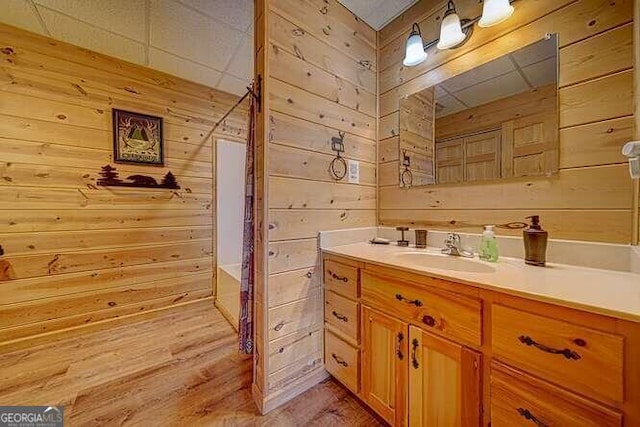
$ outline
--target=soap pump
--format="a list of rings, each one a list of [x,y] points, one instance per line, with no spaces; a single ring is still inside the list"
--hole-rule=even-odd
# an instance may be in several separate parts
[[[527,219],[531,219],[531,223],[527,229],[523,231],[524,244],[525,248],[525,263],[529,265],[538,266],[545,266],[546,260],[546,253],[548,236],[548,232],[543,230],[540,224],[539,217],[538,215],[528,216]]]
[[[494,225],[485,225],[481,238],[479,252],[479,258],[482,260],[492,262],[497,262],[498,258],[498,249],[496,237],[494,231]]]

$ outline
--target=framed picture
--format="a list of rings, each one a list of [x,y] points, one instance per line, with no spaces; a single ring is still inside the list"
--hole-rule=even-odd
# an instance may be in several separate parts
[[[113,123],[114,151],[114,162],[123,163],[163,166],[164,162],[163,131],[163,118],[123,110],[113,109],[112,117]]]

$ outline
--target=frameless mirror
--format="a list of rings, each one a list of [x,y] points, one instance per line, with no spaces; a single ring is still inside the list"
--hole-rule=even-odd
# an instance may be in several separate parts
[[[400,100],[399,167],[401,187],[411,187],[435,184],[474,182],[528,176],[551,175],[558,171],[558,98],[557,94],[558,58],[557,34],[534,43]]]

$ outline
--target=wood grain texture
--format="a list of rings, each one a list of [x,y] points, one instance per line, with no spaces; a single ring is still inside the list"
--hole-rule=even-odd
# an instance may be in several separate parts
[[[212,126],[239,97],[4,25],[0,25],[1,50],[0,159],[0,244],[4,251],[0,276],[2,282],[0,344],[14,340],[55,341],[57,331],[63,334],[92,324],[113,325],[134,321],[136,315],[211,297],[215,275],[214,156],[213,138],[204,139]],[[138,189],[99,187],[95,184],[101,167],[113,163],[111,108],[121,108],[164,117],[165,166],[156,168],[132,165],[118,165],[121,177],[142,173],[158,179],[172,170],[182,188],[178,190]],[[213,135],[243,141],[246,131],[246,107],[244,103]],[[150,349],[150,358],[163,355]]]
[[[356,17],[336,0],[275,0],[258,3],[256,28],[260,29],[256,60],[257,70],[263,70],[267,92],[258,128],[258,145],[262,150],[257,169],[264,172],[264,186],[260,188],[263,198],[257,213],[263,227],[258,239],[266,253],[266,264],[259,267],[263,283],[258,285],[258,353],[254,396],[262,410],[267,411],[312,385],[324,377],[322,334],[315,333],[305,338],[304,351],[284,357],[271,351],[275,343],[303,332],[321,330],[324,304],[319,286],[321,273],[317,237],[319,231],[349,227],[371,226],[376,224],[377,94],[376,70],[377,66],[376,32]],[[330,162],[336,157],[331,142],[343,133],[344,159],[359,162],[359,182],[348,183],[347,179],[335,180],[329,173]]]
[[[0,356],[0,399],[8,404],[22,405],[48,403],[52,405],[65,405],[65,425],[117,424],[122,425],[272,425],[285,426],[308,425],[338,425],[371,426],[383,425],[381,421],[367,410],[352,394],[333,380],[328,380],[266,416],[260,416],[251,399],[252,361],[237,354],[237,335],[210,301],[191,304],[179,312],[169,313],[148,321],[133,323],[109,330],[96,332],[47,344],[41,347],[15,351]],[[284,365],[292,353],[306,354],[313,351],[313,342],[302,339],[276,342],[281,346],[272,348]]]
[[[426,62],[415,67],[403,67],[401,63],[404,43],[413,21],[419,22],[425,38],[436,37],[445,2],[432,3],[422,0],[380,31],[379,47],[381,59],[378,72],[380,85],[379,114],[380,119],[379,146],[382,153],[390,153],[397,140],[401,99],[536,41],[548,33],[559,33],[560,59],[559,81],[560,135],[559,174],[547,180],[516,180],[500,183],[454,184],[406,189],[397,188],[398,170],[393,158],[386,154],[378,165],[379,185],[379,223],[387,225],[420,224],[440,229],[478,231],[477,225],[515,221],[526,212],[540,214],[555,238],[630,243],[634,240],[633,225],[638,215],[633,209],[633,184],[624,170],[626,166],[603,168],[598,166],[624,163],[619,147],[632,137],[635,119],[633,92],[634,83],[633,44],[632,39],[633,1],[542,1],[516,5],[517,13],[503,25],[479,31],[460,49],[431,52]],[[476,16],[480,6],[474,1],[463,1],[455,4],[464,16]],[[599,234],[584,218],[596,219],[607,231]],[[527,193],[541,185],[547,189],[534,196]],[[600,175],[597,184],[589,178]],[[611,202],[608,197],[618,197],[618,202]]]

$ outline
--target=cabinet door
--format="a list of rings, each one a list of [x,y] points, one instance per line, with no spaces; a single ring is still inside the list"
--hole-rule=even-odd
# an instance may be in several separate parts
[[[392,425],[405,425],[407,359],[407,341],[408,325],[378,312],[363,305],[362,310],[362,391],[364,400],[382,417]]]
[[[479,427],[481,416],[481,400],[480,396],[481,384],[481,357],[480,353],[423,331],[410,325],[409,343],[409,426],[435,426],[439,427],[468,426]]]

